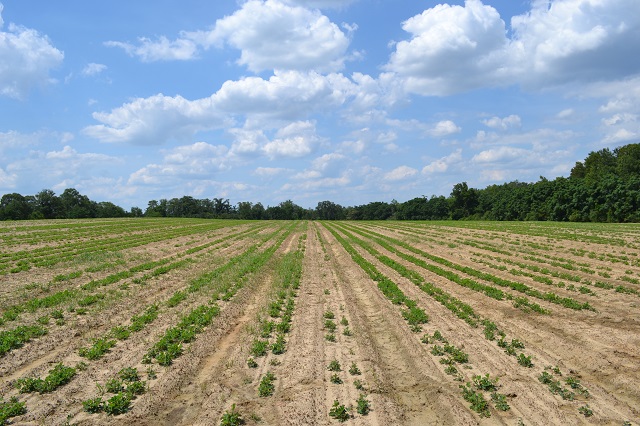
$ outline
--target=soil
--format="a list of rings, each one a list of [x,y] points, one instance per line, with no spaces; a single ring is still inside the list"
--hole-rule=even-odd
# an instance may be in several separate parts
[[[554,234],[543,225],[515,225],[502,229],[496,226],[416,223],[351,223],[335,227],[318,222],[217,223],[213,221],[156,221],[167,234],[166,239],[145,220],[127,222],[133,231],[119,230],[116,221],[68,221],[55,223],[57,229],[69,226],[68,235],[48,242],[36,240],[52,222],[0,223],[0,235],[7,243],[0,253],[40,253],[43,247],[54,249],[98,239],[110,239],[105,229],[124,240],[154,235],[155,239],[83,261],[71,261],[0,276],[0,315],[10,307],[66,289],[77,289],[82,295],[101,294],[103,298],[80,315],[68,308],[78,301],[21,313],[17,319],[0,324],[0,333],[22,325],[34,325],[57,309],[63,310],[64,324],[50,317],[46,334],[0,357],[0,393],[5,401],[14,396],[26,404],[27,413],[9,420],[15,424],[36,425],[213,425],[235,406],[247,425],[327,425],[339,423],[328,414],[336,402],[351,409],[347,425],[498,425],[592,424],[603,425],[640,424],[640,296],[614,291],[620,285],[640,291],[640,249],[637,245],[640,227],[588,228]],[[471,306],[478,315],[495,323],[509,340],[520,339],[534,364],[529,369],[483,334],[483,327],[470,326],[396,270],[351,240],[356,251],[429,315],[429,322],[413,330],[403,318],[403,307],[392,304],[328,229],[347,238],[357,228],[371,248]],[[495,300],[420,267],[379,245],[369,233],[406,242],[413,247],[459,265],[592,305],[596,310],[574,310],[529,296],[530,300],[551,311],[546,315],[520,309],[510,300]],[[250,348],[282,278],[275,271],[284,254],[302,251],[302,271],[285,352],[257,358],[258,368],[249,368]],[[168,367],[143,363],[144,356],[159,338],[193,308],[214,303],[221,311]],[[112,394],[104,393],[104,384],[125,367],[135,367],[149,387],[124,415],[91,414],[84,411],[82,401],[102,395],[106,401]],[[79,356],[79,351],[118,325],[126,325],[153,303],[159,305],[159,318],[115,346],[100,359],[91,361]],[[249,275],[232,299],[211,301],[212,290],[226,280],[235,280],[235,265],[214,276],[210,274],[252,248],[258,253],[277,248],[267,262]],[[68,366],[87,364],[70,382],[50,393],[20,394],[14,385],[19,378],[45,376],[59,361]],[[497,392],[505,396],[509,411],[496,410],[490,392],[478,390],[489,404],[489,417],[481,416],[462,395],[461,386],[487,374],[497,380]],[[189,262],[160,275],[147,270],[88,292],[81,285],[160,259]],[[457,374],[448,374],[442,357],[432,353],[436,341],[423,342],[437,331],[469,356],[469,363],[455,364]],[[570,400],[553,393],[538,379],[545,370],[569,390],[565,380],[571,376],[589,391]],[[549,285],[516,273],[523,268],[515,263],[546,270],[553,284]],[[268,371],[276,377],[273,396],[259,397],[258,385]],[[202,291],[185,291],[194,280],[206,274],[215,278]],[[335,341],[327,340],[326,314],[334,313]],[[178,290],[187,292],[187,298],[173,308],[166,303]],[[358,398],[366,398],[371,410],[364,416],[355,410]],[[83,270],[112,260],[112,267],[90,272]],[[580,277],[573,290],[561,272]],[[84,273],[67,281],[54,278],[80,270]],[[331,361],[338,361],[342,371],[328,371]],[[464,278],[487,282],[440,265]],[[593,286],[596,281],[615,286],[611,289]],[[593,294],[575,290],[584,284]],[[401,246],[398,252],[418,256]],[[589,417],[579,412],[586,408],[593,411]],[[342,383],[331,382],[335,373]],[[357,365],[359,375],[348,371]],[[515,297],[523,295],[503,288]]]

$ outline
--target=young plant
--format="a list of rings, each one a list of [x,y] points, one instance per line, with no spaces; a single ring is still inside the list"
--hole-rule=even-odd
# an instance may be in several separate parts
[[[494,392],[491,394],[491,398],[495,405],[495,408],[500,411],[507,411],[511,408],[510,407],[507,402],[506,397],[505,395],[497,393],[498,392]]]
[[[118,415],[123,414],[129,411],[131,403],[132,397],[128,393],[124,392],[120,392],[115,395],[108,400],[104,403],[103,408],[106,413],[110,415]]]
[[[329,364],[327,368],[330,372],[331,371],[337,372],[342,371],[341,368],[340,364],[337,360],[333,359]]]
[[[359,398],[356,401],[356,411],[360,414],[364,416],[365,416],[369,413],[370,409],[370,403],[366,398],[364,394],[360,394]]]
[[[274,393],[275,389],[274,381],[276,379],[274,374],[270,372],[267,372],[259,384],[258,393],[260,397],[265,397],[270,396]]]
[[[250,351],[251,354],[255,357],[261,357],[266,355],[269,348],[269,344],[268,341],[264,340],[255,339],[252,344]]]
[[[236,409],[236,405],[232,404],[231,410],[224,413],[221,419],[220,426],[238,426],[244,424],[244,420],[242,418],[240,414]]]
[[[358,367],[355,362],[353,362],[350,367],[349,372],[352,375],[360,375],[361,373],[360,369]]]
[[[334,384],[342,384],[343,382],[342,380],[337,373],[334,373],[330,378],[330,382]]]
[[[89,413],[98,413],[102,411],[104,407],[103,406],[103,401],[101,397],[94,397],[96,398],[91,398],[83,401],[82,403],[84,411],[85,411]]]
[[[350,419],[350,415],[348,409],[343,405],[340,404],[338,400],[334,400],[333,405],[329,412],[329,416],[332,417],[340,422],[344,422]]]

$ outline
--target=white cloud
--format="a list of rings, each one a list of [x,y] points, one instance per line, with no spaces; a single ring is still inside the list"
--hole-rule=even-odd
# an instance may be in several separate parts
[[[569,0],[549,2],[539,0],[533,3],[531,11],[527,14],[513,17],[511,24],[515,34],[510,51],[511,65],[522,77],[526,81],[536,86],[545,86],[557,84],[617,79],[637,73],[640,69],[640,65],[635,59],[640,53],[640,45],[629,40],[637,40],[640,33],[640,15],[630,12],[639,6],[635,0]]]
[[[0,132],[0,152],[10,149],[23,148],[29,147],[37,144],[44,135],[41,133],[24,134],[16,131],[9,131],[7,132]]]
[[[388,70],[398,74],[404,80],[406,89],[410,92],[426,95],[445,95],[499,82],[503,76],[500,65],[506,50],[505,24],[493,7],[484,5],[478,0],[467,0],[464,7],[441,4],[426,10],[422,14],[414,16],[403,23],[403,29],[411,34],[411,40],[398,42],[387,66]]]
[[[27,157],[13,162],[7,165],[6,170],[10,175],[15,175],[21,187],[37,186],[40,190],[44,186],[42,182],[48,182],[46,186],[54,187],[54,182],[66,184],[63,188],[75,186],[77,182],[85,181],[107,173],[115,167],[124,163],[123,159],[99,153],[80,153],[68,144],[58,151],[45,151],[32,150]]]
[[[640,137],[640,133],[633,132],[629,130],[623,128],[610,133],[605,137],[603,141],[607,144],[619,144],[624,142],[628,142],[636,140]]]
[[[264,134],[262,130],[232,129],[228,131],[233,135],[234,139],[231,149],[231,154],[243,157],[246,156],[254,156],[260,153],[261,147],[268,143],[268,139]]]
[[[515,160],[526,160],[529,156],[531,152],[525,149],[507,146],[498,147],[483,151],[473,157],[471,161],[475,163],[484,163],[507,162]]]
[[[482,87],[492,87],[519,84],[528,88],[540,88],[625,78],[640,73],[640,62],[635,60],[640,54],[640,44],[631,41],[640,38],[640,15],[628,12],[637,8],[637,0],[591,0],[533,1],[530,12],[511,18],[512,35],[508,37],[506,25],[495,9],[479,0],[466,0],[464,6],[440,4],[403,22],[403,29],[411,35],[410,39],[397,42],[386,69],[399,78],[407,92],[425,95],[447,95],[471,90]]]
[[[224,117],[214,108],[211,98],[190,101],[180,96],[170,97],[160,94],[147,98],[139,98],[107,113],[101,112],[93,114],[93,118],[104,124],[89,126],[84,129],[85,133],[104,142],[126,142],[141,145],[157,145],[162,144],[169,140],[183,140],[193,136],[197,131],[209,130],[222,126],[225,122]]]
[[[315,123],[304,120],[303,122],[296,122],[292,123],[278,131],[275,139],[265,145],[262,149],[268,157],[272,159],[285,157],[294,158],[298,158],[306,156],[312,153],[315,149],[320,140],[316,133]]]
[[[14,173],[10,174],[5,171],[1,168],[0,169],[0,188],[4,189],[5,190],[10,189],[14,189],[16,186],[18,178],[18,175]]]
[[[128,182],[133,185],[139,184],[150,185],[158,185],[164,182],[171,182],[175,184],[179,181],[189,179],[204,180],[209,179],[216,174],[229,168],[226,157],[228,150],[225,146],[217,146],[204,142],[195,142],[197,143],[182,146],[164,152],[162,164],[149,164],[130,175]]]
[[[387,173],[383,176],[383,180],[389,182],[395,182],[405,180],[412,177],[416,176],[419,172],[415,169],[404,165],[398,167]]]
[[[556,118],[560,120],[566,120],[571,118],[575,115],[575,111],[573,108],[569,108],[561,111],[557,114],[556,113]]]
[[[251,114],[255,119],[259,116],[287,120],[293,120],[303,118],[313,112],[325,110],[343,105],[354,92],[354,86],[350,80],[339,74],[321,75],[315,72],[305,73],[295,71],[277,72],[267,80],[257,77],[249,77],[236,81],[226,81],[217,93],[212,97],[216,107],[225,112],[240,114]]]
[[[107,66],[103,64],[93,63],[88,63],[83,69],[81,73],[85,76],[93,76],[101,73],[108,68],[107,67]]]
[[[430,136],[435,137],[442,137],[447,136],[461,132],[462,129],[456,125],[453,121],[449,120],[445,120],[437,123],[431,128],[427,132]]]
[[[451,166],[461,162],[462,160],[462,149],[458,149],[449,155],[434,161],[423,167],[422,173],[426,175],[432,175],[438,173],[444,173],[448,171]]]
[[[254,174],[261,177],[271,178],[285,173],[290,173],[292,169],[280,168],[258,167],[254,170],[253,174]]]
[[[255,72],[278,69],[299,70],[334,71],[342,68],[345,60],[345,54],[350,42],[348,37],[333,23],[320,12],[297,6],[290,6],[276,0],[249,0],[243,4],[241,9],[231,15],[218,20],[211,31],[203,31],[184,34],[205,47],[220,45],[225,42],[242,51],[238,63]]]
[[[187,38],[183,38],[172,41],[163,36],[157,40],[153,40],[146,38],[139,38],[137,46],[128,42],[108,41],[103,44],[108,47],[114,47],[123,49],[129,56],[138,57],[141,61],[146,62],[181,60],[191,60],[196,58],[198,54],[198,46],[194,41]]]
[[[503,118],[498,117],[494,117],[482,121],[487,127],[500,130],[506,130],[510,128],[519,127],[521,126],[521,118],[517,115],[510,115]]]
[[[63,62],[64,54],[53,46],[47,37],[34,30],[10,23],[7,31],[0,31],[0,58],[2,58],[0,65],[0,95],[22,100],[32,88],[38,86],[43,86],[52,82],[49,73]],[[4,25],[1,14],[4,6],[0,3],[0,30]]]

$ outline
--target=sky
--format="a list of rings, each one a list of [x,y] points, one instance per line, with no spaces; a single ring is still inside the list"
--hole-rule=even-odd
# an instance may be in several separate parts
[[[46,188],[59,193],[71,187],[95,201],[109,201],[126,208],[147,206],[148,201],[186,196],[256,202],[273,206],[287,199],[311,209],[325,199],[347,206],[436,195],[449,195],[454,185],[463,181],[476,188],[517,180],[523,183],[569,175],[571,168],[593,151],[640,142],[640,17],[637,0],[474,0],[442,2],[411,0],[135,0],[88,1],[0,0],[0,194],[33,195]]]

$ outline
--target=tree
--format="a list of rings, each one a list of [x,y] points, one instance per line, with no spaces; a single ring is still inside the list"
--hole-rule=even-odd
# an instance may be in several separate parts
[[[323,201],[319,202],[315,210],[315,213],[318,219],[323,220],[341,220],[345,218],[344,209],[341,205],[334,203],[330,201]]]
[[[61,199],[55,194],[55,192],[49,189],[45,189],[36,194],[35,199],[35,209],[40,212],[45,219],[52,219],[64,217],[64,210]]]
[[[466,218],[474,214],[479,202],[477,189],[469,188],[466,182],[455,184],[450,196],[451,204],[451,218],[455,220]]]
[[[0,200],[0,220],[24,220],[29,218],[32,210],[26,198],[18,193],[4,194]]]
[[[96,203],[91,201],[87,196],[80,194],[75,188],[69,188],[64,190],[60,197],[66,218],[88,218],[95,217],[96,213]]]

